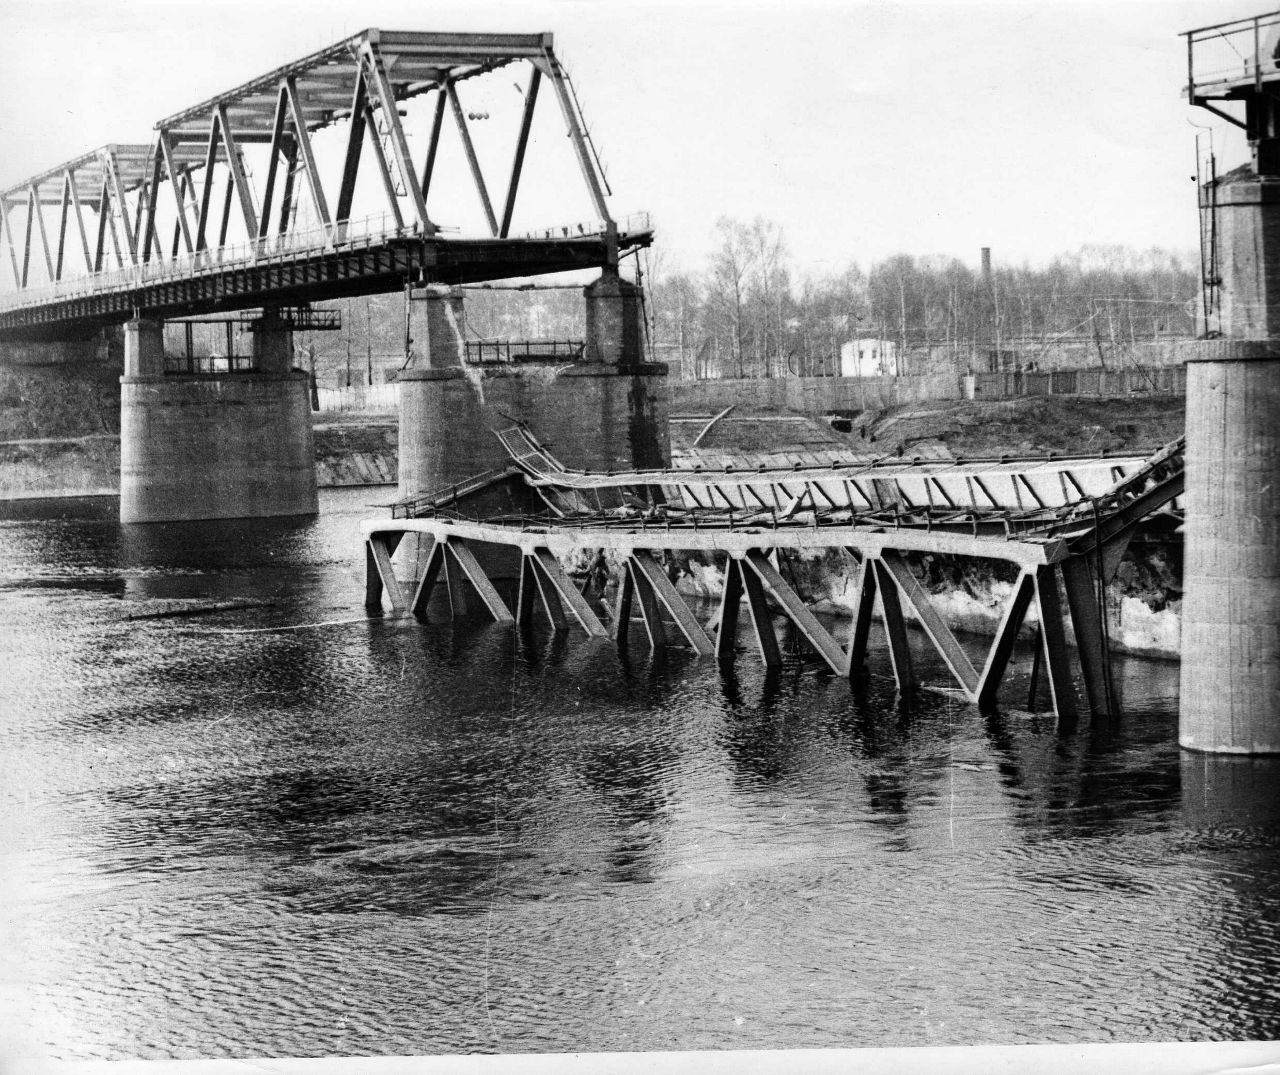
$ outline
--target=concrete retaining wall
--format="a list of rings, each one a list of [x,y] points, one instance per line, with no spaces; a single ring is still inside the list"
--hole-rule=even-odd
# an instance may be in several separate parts
[[[965,379],[948,374],[911,377],[797,377],[680,381],[672,383],[676,413],[717,413],[732,404],[745,411],[792,412],[811,414],[888,408],[908,404],[966,398]],[[1047,372],[1015,372],[973,375],[973,398],[980,400],[1002,400],[1033,396],[1066,395],[1109,397],[1136,394],[1185,394],[1186,368],[1165,366],[1104,370],[1098,368]]]
[[[354,385],[342,388],[317,387],[316,391],[320,412],[366,412],[393,413],[397,410],[399,402],[399,388],[396,382],[370,385]]]

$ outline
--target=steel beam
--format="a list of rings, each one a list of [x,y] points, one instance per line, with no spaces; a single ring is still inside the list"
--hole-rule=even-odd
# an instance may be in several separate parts
[[[34,193],[29,190],[24,233],[22,265],[20,288],[25,289],[28,285],[35,212],[33,207],[34,199]]]
[[[590,637],[608,637],[608,632],[595,613],[549,549],[542,547],[534,550],[533,555],[538,568],[550,583],[583,629]]]
[[[968,656],[933,606],[928,594],[915,577],[906,561],[898,552],[885,552],[880,562],[893,578],[899,591],[908,601],[925,631],[969,701],[976,701],[979,677]]]
[[[521,602],[525,600],[524,594],[527,580],[530,591],[528,609],[532,612],[532,590],[536,592],[552,629],[557,632],[567,630],[567,622],[560,597],[552,580],[540,570],[538,558],[535,550],[527,553],[522,557]]]
[[[403,228],[404,223],[394,182],[377,127],[375,115],[371,106],[365,105],[365,128],[379,172],[388,205],[392,213],[397,231]]]
[[[409,607],[409,612],[415,616],[426,617],[426,608],[444,562],[444,541],[430,537],[431,544],[424,560],[419,548],[418,560],[424,565]]]
[[[444,113],[448,97],[447,93],[442,87],[437,93],[435,106],[420,186],[423,194],[424,204],[428,195],[433,175],[437,154]]]
[[[299,144],[296,138],[290,138],[285,144],[284,153],[286,170],[276,234],[282,236],[287,232],[290,222],[290,215],[293,210],[295,177],[298,169]]]
[[[208,246],[206,237],[213,187],[215,180],[214,172],[220,136],[220,126],[216,114],[210,119],[204,164],[202,190],[197,217],[195,248],[197,252],[206,250]]]
[[[714,644],[682,597],[671,582],[663,568],[648,550],[637,549],[632,552],[630,559],[638,573],[643,575],[657,598],[666,608],[675,623],[695,652],[702,656],[710,656],[714,651]]]
[[[499,228],[475,150],[471,139],[464,112],[460,102],[454,82],[450,80],[446,85],[446,90],[475,185],[480,198],[493,237],[499,237]]]
[[[537,66],[533,66],[525,99],[521,120],[499,234],[503,238],[509,235],[517,192],[522,170],[541,80],[541,71]]]
[[[1035,592],[1035,576],[1033,571],[1025,570],[1020,574],[1004,610],[980,677],[976,695],[976,703],[983,711],[993,711],[996,707],[998,692],[1008,667],[1018,635]]]
[[[70,177],[66,176],[62,187],[55,269],[53,279],[58,282],[62,279],[65,257],[65,250],[68,219],[70,208]]]
[[[256,237],[260,243],[267,238],[270,230],[271,216],[279,159],[283,149],[284,129],[289,107],[288,92],[285,86],[281,85],[277,92],[271,132],[271,140],[268,152],[268,163],[261,203],[261,210]]]
[[[380,57],[370,45],[366,44],[362,50],[363,62],[373,94],[377,99],[397,163],[418,224],[427,235],[434,234],[437,229],[428,218],[423,191],[419,184],[399,114],[394,92],[388,80]]]
[[[855,601],[853,621],[851,625],[847,656],[846,671],[851,678],[865,671],[866,652],[877,593],[876,573],[873,560],[862,556],[855,591]]]
[[[332,227],[332,220],[311,146],[303,108],[298,93],[295,79],[292,75],[285,78],[285,84],[289,99],[291,118],[294,126],[295,140],[302,159],[310,193],[318,216],[326,228]],[[358,138],[355,145],[359,148]]]
[[[642,618],[648,637],[651,651],[656,655],[666,647],[666,633],[657,599],[652,584],[649,579],[631,558],[627,558],[626,567],[634,582],[634,592],[640,606]]]
[[[359,70],[352,95],[347,145],[336,210],[336,220],[341,227],[349,220],[365,134],[367,93],[364,71]]]
[[[596,212],[600,220],[609,225],[613,223],[606,204],[603,190],[586,139],[585,133],[579,123],[578,116],[558,60],[548,49],[539,60],[534,61],[552,81],[570,139],[573,145],[580,169]]]
[[[224,189],[224,198],[220,221],[217,251],[219,260],[221,260],[223,250],[227,244],[227,240],[229,224],[236,186],[233,172],[228,171]]]
[[[845,653],[760,550],[749,550],[741,562],[751,568],[769,593],[818,654],[835,674],[844,674],[848,660]]]
[[[444,543],[447,554],[452,557],[495,621],[499,623],[514,623],[514,617],[465,542],[456,538]]]
[[[105,256],[105,242],[109,219],[109,211],[108,207],[109,191],[104,177],[101,189],[97,208],[98,222],[94,256],[91,271],[94,275],[103,271]]]
[[[914,691],[916,683],[906,624],[897,587],[891,573],[879,558],[875,557],[868,560],[875,570],[880,603],[893,671],[899,694],[905,698]]]
[[[1036,568],[1036,598],[1041,630],[1044,657],[1054,710],[1062,727],[1066,730],[1077,716],[1077,706],[1070,671],[1070,661],[1065,637],[1063,613],[1057,587],[1056,572],[1051,564]]]
[[[0,228],[3,229],[15,283],[17,287],[22,287],[22,276],[19,268],[18,261],[14,244],[12,230],[8,215],[8,205],[5,197],[0,196]]]
[[[1096,574],[1084,556],[1072,556],[1059,564],[1082,672],[1091,713],[1096,716],[1113,714],[1115,694],[1105,636]]]
[[[613,636],[620,650],[625,650],[629,639],[631,617],[635,592],[634,576],[628,564],[624,561],[619,581],[613,614]]]
[[[103,164],[111,190],[113,201],[118,209],[124,232],[124,247],[128,251],[130,267],[138,264],[133,252],[137,249],[134,235],[129,222],[125,193],[119,172],[115,155],[109,152],[103,155]],[[114,213],[112,219],[113,242],[115,240]],[[118,257],[120,244],[116,241]]]
[[[762,660],[768,668],[781,666],[781,652],[773,626],[772,618],[760,577],[755,571],[748,570],[742,561],[753,551],[748,549],[736,561],[741,578],[742,591],[745,596],[749,615]]]
[[[243,169],[243,163],[235,135],[231,127],[225,106],[219,105],[216,111],[222,130],[222,136],[228,159],[228,165],[238,195],[246,230],[247,237],[251,240],[258,234],[258,222],[252,199],[252,192]]]
[[[391,557],[402,536],[399,532],[391,531],[370,535],[366,543],[368,552],[372,559],[373,565],[394,611],[403,613],[408,607],[408,602],[403,587],[394,572]],[[372,587],[367,585],[367,602],[372,592]]]
[[[741,600],[743,593],[743,571],[738,559],[730,555],[726,561],[720,608],[717,617],[716,656],[722,662],[732,661],[735,654],[736,640]]]
[[[143,265],[149,263],[152,249],[152,240],[156,231],[156,214],[159,188],[164,164],[163,148],[158,139],[152,161],[150,183],[140,188],[138,211],[143,214],[139,237],[140,249],[138,254]]]
[[[187,253],[191,253],[195,250],[186,207],[185,192],[190,182],[189,175],[185,170],[180,172],[175,166],[172,141],[167,132],[162,129],[158,135],[158,141],[174,199],[176,211],[176,226],[181,235]]]

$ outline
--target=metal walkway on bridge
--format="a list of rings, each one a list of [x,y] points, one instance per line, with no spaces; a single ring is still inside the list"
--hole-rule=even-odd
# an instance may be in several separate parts
[[[1175,504],[1183,488],[1183,443],[1177,440],[1144,461],[1128,461],[1128,471],[1097,494],[1028,508],[976,503],[884,508],[853,503],[851,475],[834,470],[847,489],[844,505],[795,491],[796,472],[768,470],[715,476],[725,498],[720,507],[652,495],[655,489],[683,493],[686,472],[656,470],[604,475],[567,471],[521,426],[502,432],[514,464],[435,495],[396,504],[392,518],[365,521],[367,602],[379,606],[385,592],[395,612],[424,616],[436,582],[444,581],[455,613],[464,606],[463,590],[473,591],[495,621],[528,624],[538,607],[556,629],[566,626],[568,613],[588,635],[628,642],[634,605],[655,651],[677,635],[699,654],[731,659],[744,603],[757,649],[768,666],[782,662],[773,617],[782,615],[833,674],[853,676],[863,670],[873,610],[879,606],[896,684],[905,695],[918,685],[905,627],[909,610],[949,669],[957,695],[983,707],[994,707],[1019,631],[1033,606],[1052,707],[1063,721],[1077,715],[1067,624],[1073,632],[1090,710],[1098,715],[1116,711],[1102,592],[1141,521]],[[1016,576],[993,641],[976,663],[947,624],[910,565],[918,554],[936,554],[1011,564]],[[858,566],[853,623],[843,644],[821,623],[786,577],[788,554],[812,554],[841,549]],[[514,476],[544,491],[628,490],[632,504],[509,518],[466,518],[456,509],[469,493]],[[709,554],[723,561],[724,591],[716,615],[704,625],[672,583],[659,557],[675,551]],[[612,552],[621,567],[617,597],[611,612],[592,605],[562,568],[560,557],[583,550]],[[506,547],[519,554],[516,611],[508,607],[472,549],[477,545]],[[423,540],[410,581],[400,581],[391,557],[408,533]],[[910,470],[898,462],[865,465],[889,483]],[[751,506],[737,483],[773,490]],[[1003,460],[1001,473],[1017,473],[1017,461]],[[786,511],[776,507],[783,489],[792,499]],[[980,478],[982,464],[969,464],[968,479]]]

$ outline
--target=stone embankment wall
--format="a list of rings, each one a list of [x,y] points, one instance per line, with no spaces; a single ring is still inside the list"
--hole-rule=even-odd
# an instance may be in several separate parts
[[[378,423],[317,424],[314,429],[318,486],[325,487],[395,484],[398,479],[398,425],[394,417]]]

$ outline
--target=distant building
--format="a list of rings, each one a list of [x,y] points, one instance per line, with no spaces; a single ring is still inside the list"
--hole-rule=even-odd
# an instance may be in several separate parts
[[[898,374],[898,347],[895,341],[872,338],[860,338],[848,341],[842,345],[840,354],[841,360],[840,372],[842,376],[892,376]]]

